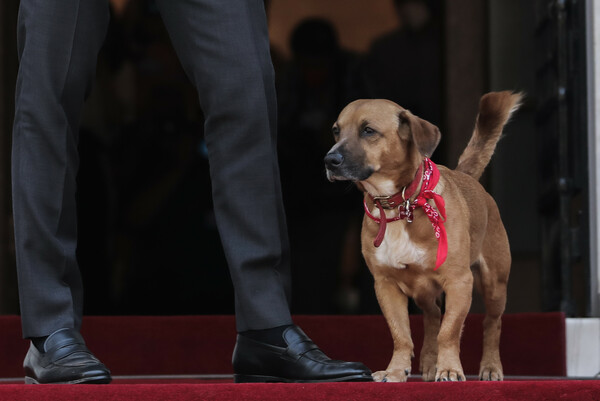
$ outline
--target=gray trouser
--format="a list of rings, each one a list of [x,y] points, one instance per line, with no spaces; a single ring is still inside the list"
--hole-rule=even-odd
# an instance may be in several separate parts
[[[291,323],[289,311],[289,250],[276,153],[276,101],[266,19],[262,0],[157,0],[158,7],[184,69],[197,89],[205,117],[205,136],[208,148],[216,218],[236,294],[236,318],[238,331],[267,328]],[[77,232],[75,192],[78,166],[78,130],[83,104],[95,74],[96,59],[105,35],[109,17],[107,0],[21,0],[18,25],[19,72],[17,81],[12,163],[13,201],[20,300],[24,337],[44,336],[64,327],[79,328],[81,324],[83,288],[76,258]]]

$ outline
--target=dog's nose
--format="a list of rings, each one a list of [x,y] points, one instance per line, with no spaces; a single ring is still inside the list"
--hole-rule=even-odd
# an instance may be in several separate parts
[[[329,153],[325,156],[324,161],[327,167],[329,168],[333,168],[338,167],[343,163],[344,159],[343,155],[342,154],[335,152],[337,153]]]

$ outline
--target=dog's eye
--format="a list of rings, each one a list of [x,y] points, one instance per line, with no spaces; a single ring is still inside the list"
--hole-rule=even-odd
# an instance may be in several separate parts
[[[368,137],[373,136],[376,132],[376,131],[369,127],[365,127],[362,131],[360,135],[362,137]]]
[[[340,132],[340,131],[339,127],[335,126],[332,128],[332,132],[335,137],[339,136]]]

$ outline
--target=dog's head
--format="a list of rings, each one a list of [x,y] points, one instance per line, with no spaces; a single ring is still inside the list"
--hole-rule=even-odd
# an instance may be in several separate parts
[[[441,137],[438,127],[414,115],[409,111],[388,100],[358,100],[351,103],[343,109],[333,127],[333,133],[336,143],[327,154],[325,158],[327,177],[330,181],[339,180],[347,180],[354,181],[374,195],[386,195],[393,194],[413,179],[415,172],[424,156],[430,157],[437,146]]]

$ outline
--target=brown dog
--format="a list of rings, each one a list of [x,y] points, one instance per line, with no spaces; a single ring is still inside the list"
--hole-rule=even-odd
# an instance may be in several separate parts
[[[394,342],[393,356],[386,370],[373,373],[376,381],[405,381],[410,373],[413,348],[409,325],[408,297],[412,297],[424,313],[424,342],[420,357],[420,369],[425,381],[465,380],[459,356],[461,331],[471,304],[473,283],[483,296],[486,308],[484,323],[483,355],[479,375],[481,380],[503,380],[503,373],[499,352],[501,317],[505,307],[507,284],[511,261],[508,239],[495,202],[478,181],[494,150],[503,128],[512,113],[520,105],[521,95],[508,92],[494,92],[482,97],[473,136],[460,158],[456,171],[440,166],[438,183],[434,164],[428,159],[441,139],[438,128],[388,100],[358,100],[346,106],[332,128],[336,143],[325,158],[328,180],[353,180],[365,194],[365,214],[362,231],[362,251],[374,279],[377,298],[390,329]],[[445,313],[442,321],[440,306],[441,294],[445,292]]]

